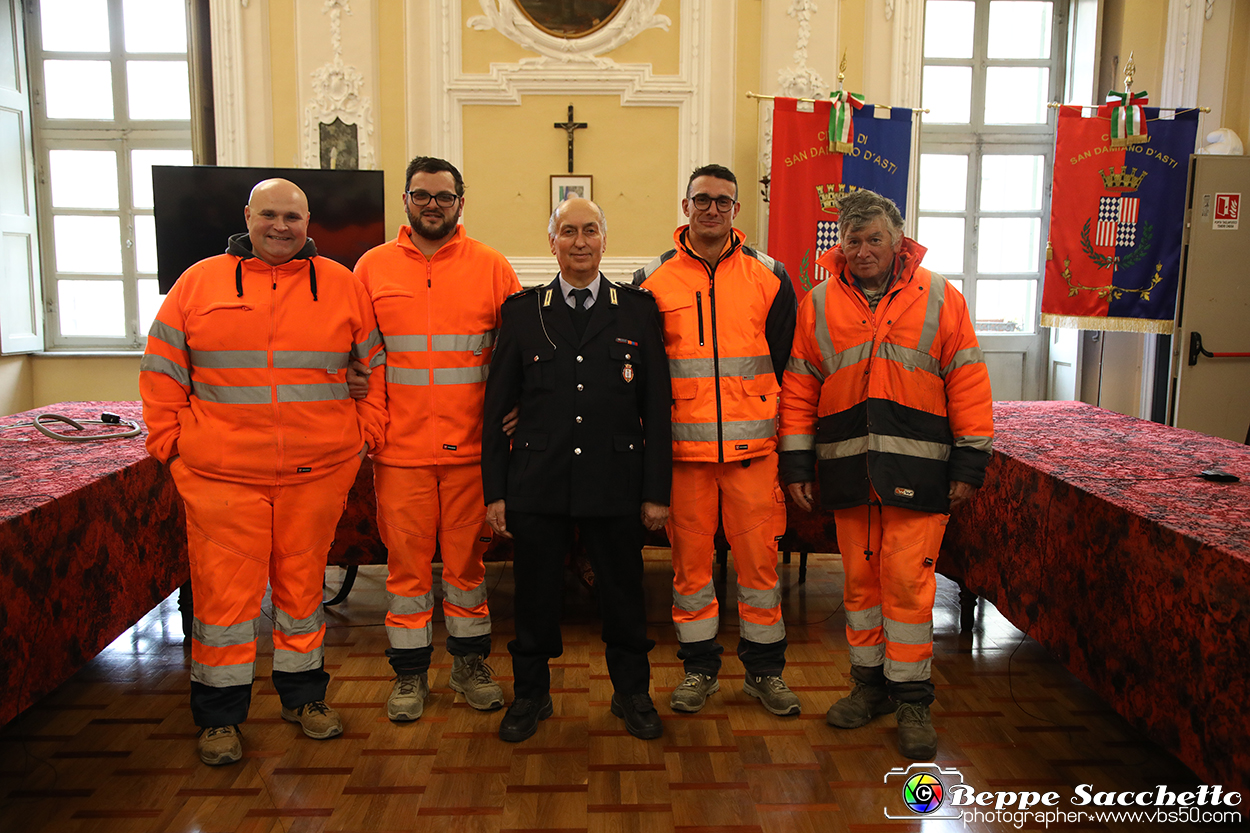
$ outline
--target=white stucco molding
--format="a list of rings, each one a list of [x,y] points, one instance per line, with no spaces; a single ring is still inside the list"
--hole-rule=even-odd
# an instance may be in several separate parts
[[[626,0],[625,4],[604,26],[585,36],[576,38],[564,38],[552,35],[536,27],[513,0],[478,0],[484,14],[469,18],[467,25],[475,30],[484,31],[493,29],[522,46],[543,56],[565,62],[610,66],[612,61],[597,56],[615,49],[648,29],[657,28],[668,31],[672,20],[664,15],[655,14],[662,0]]]

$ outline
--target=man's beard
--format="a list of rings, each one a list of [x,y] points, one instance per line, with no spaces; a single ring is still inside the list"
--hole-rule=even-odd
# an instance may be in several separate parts
[[[448,218],[440,213],[444,220],[436,226],[431,228],[422,223],[420,214],[415,216],[410,209],[407,213],[411,228],[420,236],[428,240],[437,241],[443,239],[453,232],[461,215],[461,210],[458,209],[452,217]]]

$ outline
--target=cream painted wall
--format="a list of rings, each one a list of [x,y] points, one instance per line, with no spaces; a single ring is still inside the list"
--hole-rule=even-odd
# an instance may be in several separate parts
[[[31,356],[32,370],[32,408],[64,401],[131,401],[139,399],[138,383],[140,356],[85,356],[81,354],[61,355],[47,353]]]
[[[735,115],[735,144],[733,160],[728,163],[739,180],[741,210],[734,224],[746,235],[749,246],[766,249],[766,240],[758,240],[758,218],[760,203],[755,197],[762,187],[759,181],[769,173],[761,163],[755,138],[758,132],[759,104],[755,99],[747,99],[747,91],[758,92],[761,60],[759,45],[762,33],[762,4],[755,2],[742,2],[738,4]]]
[[[1228,42],[1231,59],[1224,91],[1224,117],[1222,126],[1231,128],[1241,137],[1244,143],[1250,143],[1250,62],[1245,54],[1250,43],[1250,0],[1233,0],[1233,10]]]
[[[32,359],[25,355],[0,357],[0,415],[8,415],[34,408]]]

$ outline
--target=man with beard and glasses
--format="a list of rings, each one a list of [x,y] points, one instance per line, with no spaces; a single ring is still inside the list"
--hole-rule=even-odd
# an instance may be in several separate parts
[[[388,656],[396,677],[387,705],[389,719],[408,722],[420,718],[429,692],[428,671],[432,655],[433,559],[437,547],[442,559],[443,608],[453,663],[450,684],[474,709],[493,710],[503,706],[503,694],[485,662],[491,648],[491,629],[482,557],[492,537],[486,521],[480,470],[483,402],[502,301],[522,288],[508,261],[498,252],[466,235],[459,222],[464,204],[464,184],[460,171],[446,160],[418,156],[408,164],[403,199],[408,220],[394,240],[364,253],[355,270],[372,298],[388,356],[385,376],[388,383],[389,447],[373,458],[380,535],[388,550]],[[370,369],[356,363],[353,384],[361,392]]]

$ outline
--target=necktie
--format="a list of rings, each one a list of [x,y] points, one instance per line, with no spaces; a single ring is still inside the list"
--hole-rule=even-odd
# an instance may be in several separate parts
[[[587,288],[581,288],[570,291],[575,301],[575,306],[571,311],[574,326],[579,338],[583,335],[590,315],[590,310],[585,306],[586,302],[591,297],[591,291]]]

